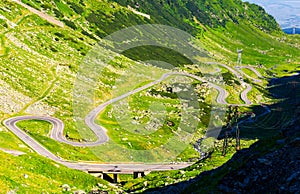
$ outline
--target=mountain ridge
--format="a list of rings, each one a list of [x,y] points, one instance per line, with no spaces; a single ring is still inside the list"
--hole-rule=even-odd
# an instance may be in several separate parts
[[[64,23],[64,28],[55,26],[14,2],[6,0],[0,2],[0,40],[0,87],[2,92],[0,107],[1,122],[6,118],[20,115],[28,115],[44,114],[59,118],[64,122],[66,130],[64,135],[73,141],[90,141],[94,139],[84,139],[78,132],[74,119],[72,104],[72,91],[77,72],[82,60],[93,46],[100,40],[110,34],[127,27],[143,24],[163,24],[181,28],[192,34],[201,41],[214,59],[235,67],[237,56],[237,49],[244,48],[243,59],[244,64],[251,64],[261,72],[264,77],[290,75],[299,64],[299,38],[283,35],[275,20],[264,11],[261,7],[240,1],[226,0],[218,1],[164,0],[153,2],[148,0],[136,2],[121,0],[109,1],[79,0],[75,1],[65,0],[44,1],[38,0],[21,0],[26,4],[53,17]],[[72,186],[71,190],[85,189],[88,193],[93,187],[109,192],[120,191],[124,187],[116,188],[106,182],[90,176],[84,173],[67,169],[35,154],[16,137],[5,129],[2,123],[0,127],[0,148],[20,150],[27,154],[17,157],[13,157],[1,152],[1,159],[10,158],[5,167],[1,167],[0,185],[4,192],[15,191],[26,193],[43,191],[49,191],[47,181],[53,185],[50,192],[64,192],[60,186],[66,183]],[[19,124],[34,138],[39,140],[47,148],[58,156],[71,160],[102,160],[94,155],[91,150],[83,148],[75,148],[51,140],[48,136],[50,126],[46,123],[35,121]],[[126,56],[126,53],[113,61],[100,79],[95,92],[96,99],[95,103],[100,104],[110,99],[112,89],[118,76],[122,76],[121,71],[130,66],[140,65],[142,61],[136,61],[129,57],[136,50]],[[262,96],[256,103],[270,98],[263,90],[268,86],[256,84],[246,79],[255,88],[249,97],[255,99],[258,95]],[[169,55],[171,51],[159,49],[147,48],[147,50],[138,50],[141,58],[149,52],[153,54],[153,58],[158,59],[161,54]],[[187,172],[191,177],[201,171],[191,169],[180,172],[172,172],[162,177],[168,176],[174,179],[181,177]],[[221,73],[227,76],[226,81],[234,83],[237,79],[226,70],[220,68]],[[128,5],[141,12],[150,15],[150,18],[139,15],[128,9]],[[240,99],[232,85],[227,87],[235,96],[229,100],[236,101]],[[155,187],[164,186],[164,182],[156,182]],[[121,138],[122,143],[126,146],[130,146],[127,141]],[[18,169],[7,168],[14,165],[18,164]],[[150,183],[146,186],[141,182],[142,187],[153,187]],[[113,154],[108,150],[104,150],[106,155]],[[176,63],[173,57],[169,57],[170,61]],[[189,71],[195,67],[186,66]],[[146,72],[150,67],[140,69]],[[229,156],[219,160],[223,161],[227,160]],[[212,164],[207,170],[216,167]],[[71,182],[74,178],[79,181]],[[167,93],[165,95],[173,96]]]

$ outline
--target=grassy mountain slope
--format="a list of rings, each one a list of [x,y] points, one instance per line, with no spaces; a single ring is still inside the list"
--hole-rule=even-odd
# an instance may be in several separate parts
[[[40,114],[49,115],[59,118],[64,122],[66,127],[65,131],[74,142],[82,139],[73,120],[72,97],[73,83],[80,64],[83,58],[97,41],[111,33],[127,27],[139,24],[166,24],[185,30],[198,38],[214,59],[233,65],[236,58],[236,49],[244,48],[244,64],[264,64],[266,68],[260,70],[266,76],[274,74],[282,75],[291,73],[298,64],[300,58],[299,53],[299,37],[289,37],[280,32],[277,23],[258,6],[231,0],[215,1],[197,1],[187,0],[169,1],[141,1],[138,5],[130,1],[118,0],[114,1],[102,0],[55,0],[51,1],[31,0],[21,0],[25,3],[64,22],[66,27],[62,28],[48,22],[19,5],[9,0],[0,1],[0,87],[2,92],[0,100],[0,110],[1,120],[17,115],[30,114]],[[0,158],[4,159],[8,158],[11,162],[0,168],[1,175],[0,183],[6,190],[19,188],[19,192],[36,191],[43,189],[50,192],[61,192],[59,185],[66,183],[83,189],[90,188],[100,181],[85,174],[60,167],[59,171],[64,175],[50,174],[47,168],[57,172],[54,164],[32,153],[29,149],[20,147],[24,146],[17,138],[1,126],[0,136],[1,140],[0,148],[20,150],[26,152],[26,156],[13,157],[1,152]],[[111,98],[111,92],[117,77],[122,75],[122,71],[132,67],[141,67],[140,62],[136,62],[131,54],[135,53],[141,59],[145,57],[147,51],[152,52],[152,57],[159,59],[161,50],[156,51],[155,48],[148,48],[143,52],[138,52],[133,49],[131,53],[124,53],[128,58],[121,56],[113,61],[100,79],[96,92],[96,105]],[[19,124],[23,129],[31,131],[31,135],[40,140],[49,149],[58,155],[71,160],[102,160],[93,155],[91,150],[83,148],[76,148],[55,142],[48,137],[49,126],[42,122],[33,121]],[[26,166],[15,175],[8,167],[14,164],[21,164]],[[128,5],[139,11],[151,15],[150,19],[134,13],[128,9]],[[192,173],[193,167],[187,170],[190,174],[182,179],[195,176],[204,170],[198,168]],[[229,155],[225,159],[209,166],[206,170],[216,167],[230,159]],[[27,180],[20,179],[21,174],[30,174]],[[48,190],[47,182],[54,183],[53,190]],[[266,70],[276,64],[282,64],[276,69]],[[182,173],[178,171],[173,177],[183,177]],[[104,149],[100,152],[110,155],[109,149]],[[79,177],[78,182],[72,182],[73,176]],[[121,155],[119,159],[123,161],[126,156]],[[169,57],[171,63],[178,61]],[[139,182],[137,187],[143,187],[143,183]],[[160,182],[154,186],[160,186],[165,184]],[[153,67],[153,71],[162,72]],[[258,91],[264,86],[257,86]],[[164,50],[167,55],[170,51]],[[26,181],[29,186],[23,185]],[[233,92],[235,87],[230,87]],[[35,176],[40,178],[30,179]],[[129,187],[134,183],[128,183]]]
[[[241,1],[225,0],[219,1],[215,0],[211,1],[199,0],[200,1],[182,0],[174,1],[166,0],[162,0],[154,2],[148,1],[135,2],[128,0],[115,0],[123,6],[129,6],[137,8],[137,9],[150,15],[155,23],[161,23],[178,27],[178,28],[185,29],[192,33],[199,34],[195,28],[196,21],[200,22],[202,25],[212,27],[212,28],[221,26],[225,27],[228,22],[233,22],[237,24],[243,20],[247,20],[251,24],[261,29],[266,32],[270,32],[279,31],[279,27],[273,17],[269,15],[260,7],[254,4],[244,3]]]
[[[281,113],[272,119],[273,123],[268,125],[275,129],[273,137],[260,141],[256,143],[248,149],[244,150],[235,154],[231,160],[220,168],[198,177],[196,181],[188,186],[182,193],[198,191],[194,193],[235,193],[239,190],[249,193],[267,192],[276,193],[293,193],[299,191],[300,186],[297,178],[299,174],[299,164],[300,160],[298,156],[299,148],[299,140],[300,130],[299,125],[300,119],[299,110],[299,82],[300,76],[284,77],[271,80],[270,83],[275,86],[269,89],[270,93],[278,98],[282,99],[281,101],[272,105],[274,110],[273,114]],[[283,117],[288,114],[292,114],[287,118]],[[264,123],[268,123],[268,118],[266,118]],[[296,87],[292,83],[298,82]],[[274,122],[275,118],[280,122]]]
[[[50,193],[64,193],[64,189],[63,185],[70,187],[70,192],[81,190],[87,191],[96,190],[112,190],[112,187],[108,185],[106,181],[91,176],[83,172],[69,169],[50,160],[40,156],[24,145],[19,139],[15,137],[9,132],[1,128],[0,137],[1,141],[0,146],[0,157],[2,162],[0,168],[0,187],[1,185],[0,193],[43,193],[41,192]],[[8,153],[9,152],[16,153],[16,150],[22,154],[18,156]],[[45,123],[42,127],[47,128],[47,123]]]
[[[198,37],[210,52],[214,53],[217,58],[222,61],[234,61],[236,57],[236,50],[244,48],[244,63],[255,64],[261,63],[269,65],[280,62],[285,62],[286,59],[290,59],[293,61],[298,61],[293,57],[299,57],[297,48],[292,49],[291,47],[282,42],[283,35],[278,25],[273,17],[269,15],[260,7],[254,4],[244,3],[240,1],[191,1],[187,0],[183,1],[144,1],[136,3],[132,1],[119,0],[118,2],[125,6],[128,5],[135,7],[140,11],[149,14],[154,22],[173,26],[187,31]]]
[[[1,164],[0,175],[0,183],[1,189],[0,193],[9,193],[7,192],[16,193],[40,193],[44,192],[49,193],[64,193],[64,185],[68,185],[70,188],[69,192],[81,190],[88,192],[92,190],[111,190],[107,182],[89,175],[85,173],[79,171],[71,170],[63,166],[55,164],[52,161],[42,158],[36,154],[32,153],[17,157],[12,155],[1,152],[0,157],[6,161]]]
[[[196,36],[201,39],[202,43],[206,45],[206,49],[215,54],[219,60],[231,61],[235,60],[237,49],[243,48],[245,52],[245,58],[243,62],[252,64],[259,63],[270,65],[279,62],[283,63],[287,60],[296,61],[297,53],[297,48],[293,45],[288,46],[285,44],[287,40],[273,17],[269,15],[259,6],[239,1],[191,1],[187,0],[183,1],[144,1],[138,2],[121,0],[111,1],[100,1],[96,3],[92,3],[89,1],[81,1],[77,2],[63,1],[56,3],[45,2],[39,3],[27,0],[26,2],[33,6],[46,11],[50,14],[59,18],[68,26],[78,31],[95,39],[101,38],[122,28],[132,26],[138,24],[152,23],[170,25],[186,31]],[[130,6],[143,13],[149,14],[151,19],[135,14],[126,7]],[[116,2],[123,6],[120,6],[114,2]]]
[[[271,79],[270,78],[267,91],[278,101],[270,105],[271,112],[262,118],[254,118],[254,122],[240,124],[240,135],[242,139],[252,139],[252,142],[242,142],[243,149],[237,152],[235,150],[235,134],[230,135],[228,152],[226,156],[222,156],[222,141],[215,144],[214,151],[209,158],[198,162],[190,167],[183,170],[164,173],[152,173],[142,179],[129,181],[123,187],[131,192],[160,193],[237,193],[240,191],[247,193],[268,192],[272,189],[272,193],[281,191],[294,193],[293,192],[300,188],[297,179],[299,159],[296,154],[299,149],[299,136],[300,132],[299,123],[299,75],[297,76],[289,76]],[[262,107],[257,105],[250,109],[257,115],[263,111]],[[253,144],[248,148],[249,144]]]

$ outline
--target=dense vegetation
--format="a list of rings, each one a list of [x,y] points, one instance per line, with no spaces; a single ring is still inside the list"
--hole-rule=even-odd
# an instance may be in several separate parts
[[[243,64],[262,65],[259,71],[266,78],[293,74],[299,66],[299,36],[288,36],[282,33],[274,18],[266,13],[261,7],[238,0],[161,0],[157,1],[147,0],[140,1],[124,0],[55,0],[51,1],[41,0],[23,0],[21,1],[65,23],[65,27],[61,28],[45,20],[12,1],[6,0],[0,2],[0,85],[1,93],[0,110],[1,120],[18,115],[31,114],[49,115],[61,119],[65,125],[65,133],[71,141],[91,141],[95,139],[83,139],[78,130],[73,118],[72,93],[76,74],[82,61],[94,44],[106,36],[121,29],[139,24],[164,24],[179,28],[188,32],[198,39],[214,60],[234,66],[236,58],[236,50],[243,48]],[[61,184],[69,184],[73,190],[82,189],[89,191],[93,187],[107,190],[111,190],[107,183],[83,173],[67,169],[35,154],[1,125],[0,130],[0,148],[24,151],[25,155],[16,157],[0,152],[0,159],[7,162],[0,167],[0,181],[1,191],[31,192],[33,193],[44,192],[61,193]],[[216,69],[207,66],[207,72],[202,72],[193,66],[189,59],[172,50],[154,46],[145,46],[126,51],[111,61],[103,72],[95,91],[95,104],[103,103],[112,97],[112,91],[117,79],[126,71],[136,75],[133,70],[146,73],[142,76],[134,77],[119,88],[119,94],[137,87],[136,83],[143,84],[160,77],[166,70],[151,66],[144,66],[142,61],[155,59],[167,62],[184,70],[199,76],[207,76]],[[50,124],[38,121],[25,121],[17,125],[41,142],[44,146],[57,155],[69,160],[89,160],[106,161],[118,154],[117,161],[130,161],[129,155],[111,151],[112,144],[91,150],[86,148],[77,148],[56,142],[49,137]],[[210,159],[199,162],[186,170],[163,173],[153,173],[142,179],[129,181],[121,188],[130,191],[141,191],[182,181],[195,177],[204,171],[218,167],[230,159],[235,152],[233,139],[229,144],[228,153],[225,157],[221,157],[222,142],[218,140]],[[242,148],[248,147],[258,139],[270,138],[285,123],[292,117],[292,112],[287,110],[284,114],[274,105],[272,114],[260,119],[254,126],[244,126]],[[130,108],[140,107],[134,116],[138,117],[149,108],[144,102],[168,102],[167,111],[176,112],[173,106],[180,104],[174,93],[161,89],[165,82],[158,86],[150,88],[149,92],[139,93],[130,98]],[[106,109],[97,120],[105,123],[112,138],[124,147],[134,146],[135,149],[150,148],[161,144],[165,139],[153,135],[148,144],[146,136],[137,140],[138,135],[130,136],[125,140],[118,132],[112,129],[120,126],[114,123],[115,119],[107,116],[110,109]],[[203,101],[200,105],[203,123],[194,140],[203,136],[208,120],[211,100],[199,90],[208,91],[201,83],[193,81],[198,97]],[[227,100],[231,103],[241,103],[239,81],[227,70],[220,67],[220,76],[224,78],[225,83],[224,87],[232,94]],[[260,84],[247,80],[254,88],[248,97],[256,103],[273,103],[278,101],[266,90],[267,80]],[[171,127],[176,127],[178,118],[172,114],[160,131],[166,138],[174,132]],[[191,143],[178,160],[198,159],[199,155]],[[264,109],[258,106],[251,108],[241,108],[240,111],[260,113]],[[128,5],[138,11],[152,16],[148,18],[129,9]],[[100,159],[92,153],[96,150],[104,156]],[[125,135],[129,134],[123,129],[118,129]],[[243,71],[253,77],[253,72]],[[147,122],[149,118],[145,116],[143,122]],[[17,170],[13,170],[12,166],[17,166]],[[23,178],[25,173],[30,178]]]
[[[124,6],[129,5],[151,15],[152,19],[155,23],[160,23],[177,27],[195,34],[199,34],[199,23],[197,26],[197,21],[201,23],[204,26],[208,26],[213,28],[221,26],[225,28],[227,23],[232,22],[236,24],[247,21],[251,24],[267,32],[279,31],[279,27],[274,18],[266,13],[262,8],[254,4],[244,3],[242,1],[226,0],[221,1],[217,0],[208,1],[204,0],[195,1],[189,0],[179,0],[175,1],[167,0],[152,1],[148,0],[144,1],[117,0],[114,2],[117,2]]]

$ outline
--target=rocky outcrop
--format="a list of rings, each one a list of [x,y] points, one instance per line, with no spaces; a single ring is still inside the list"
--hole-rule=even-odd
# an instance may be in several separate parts
[[[300,138],[296,138],[281,148],[277,150],[271,152],[248,162],[241,167],[236,170],[231,172],[222,178],[218,185],[218,190],[223,193],[292,193],[300,193]]]

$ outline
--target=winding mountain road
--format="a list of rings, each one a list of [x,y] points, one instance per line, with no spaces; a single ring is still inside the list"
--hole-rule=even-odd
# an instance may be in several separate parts
[[[108,171],[112,169],[117,165],[120,170],[127,172],[142,171],[160,171],[180,169],[187,167],[191,165],[191,163],[169,164],[145,164],[141,163],[125,164],[97,164],[77,162],[73,162],[67,161],[55,155],[34,139],[16,126],[16,122],[27,120],[42,120],[50,122],[53,126],[51,133],[51,137],[58,141],[70,144],[70,142],[65,139],[62,134],[64,126],[63,122],[57,118],[38,116],[20,116],[22,117],[17,117],[9,119],[4,121],[5,126],[7,127],[26,144],[32,149],[39,154],[54,161],[63,165],[70,168],[83,171],[91,171],[95,170]]]
[[[235,75],[235,77],[237,77],[239,82],[244,86],[246,86],[246,89],[242,92],[241,92],[240,96],[243,101],[244,101],[246,105],[251,105],[252,103],[248,98],[247,96],[250,91],[252,90],[252,86],[249,84],[245,82],[244,81],[244,80],[241,74],[243,74],[247,76],[249,75],[245,74],[244,73],[239,71],[239,72],[224,64],[220,64],[215,62],[210,62],[207,64],[212,64],[221,66],[227,69]],[[247,68],[249,67],[247,66],[246,66]]]
[[[260,79],[262,77],[261,73],[254,68],[255,67],[249,66],[241,66],[241,68],[246,68],[252,70]]]
[[[254,81],[255,82],[261,83],[262,81],[262,80],[254,78],[248,75],[242,71],[243,67],[244,69],[248,69],[254,72],[258,77],[259,78],[263,77],[262,76],[256,69],[250,66],[236,66],[235,69],[236,69],[242,74],[248,78]]]
[[[52,153],[38,142],[16,126],[16,123],[25,120],[42,120],[50,122],[53,126],[50,135],[51,138],[57,141],[74,146],[86,147],[102,145],[107,142],[109,138],[106,133],[106,129],[104,127],[100,126],[95,123],[96,118],[102,110],[104,110],[107,106],[134,94],[153,86],[174,75],[190,77],[199,81],[208,83],[210,86],[218,91],[218,96],[216,100],[217,103],[225,105],[230,105],[226,101],[228,94],[226,90],[219,86],[194,75],[182,72],[171,72],[163,75],[161,78],[143,86],[106,102],[97,107],[88,114],[85,119],[86,125],[94,132],[97,139],[95,142],[88,142],[84,143],[78,142],[74,142],[67,140],[63,134],[64,124],[60,119],[43,116],[22,116],[6,119],[3,124],[9,129],[26,144],[39,154],[61,164],[74,169],[86,171],[95,169],[108,170],[116,166],[123,171],[136,171],[137,169],[143,171],[159,171],[184,168],[192,164],[191,163],[171,164],[99,164],[77,163],[66,161]],[[250,85],[242,92],[241,97],[246,104],[247,105],[251,104],[247,97],[248,92],[253,88]],[[221,64],[221,66],[227,68],[239,78],[241,79],[240,75],[230,67]],[[239,105],[244,107],[245,105]]]

